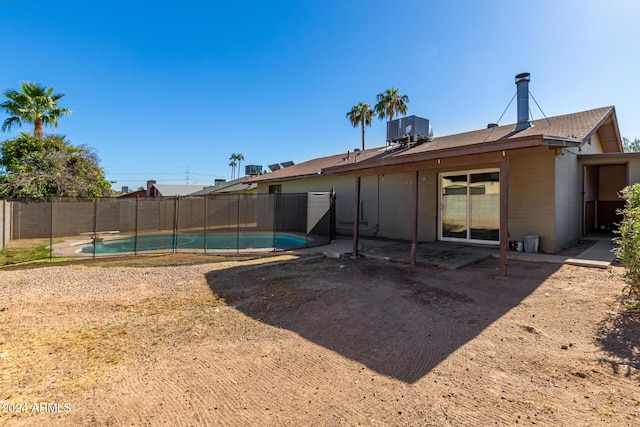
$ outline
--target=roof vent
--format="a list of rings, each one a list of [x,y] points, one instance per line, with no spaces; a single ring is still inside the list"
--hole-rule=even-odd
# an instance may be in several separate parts
[[[517,88],[517,114],[518,120],[515,130],[516,131],[524,130],[532,126],[529,120],[529,93],[528,86],[530,79],[530,73],[521,73],[515,76]]]
[[[498,127],[498,124],[496,123],[490,123],[486,125],[488,126],[487,127],[488,129]]]

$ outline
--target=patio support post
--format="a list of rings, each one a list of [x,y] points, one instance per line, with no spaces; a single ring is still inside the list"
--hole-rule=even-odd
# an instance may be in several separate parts
[[[508,199],[509,177],[509,158],[503,151],[503,160],[500,167],[500,274],[503,278],[507,276],[508,236],[509,238],[508,227]]]
[[[410,259],[410,265],[416,265],[417,250],[418,220],[418,214],[419,182],[419,172],[417,169],[414,173],[413,186],[413,204],[412,227],[412,237]]]
[[[353,247],[352,256],[354,257],[358,256],[359,230],[360,204],[361,176],[356,176],[355,188],[354,215],[353,243]]]

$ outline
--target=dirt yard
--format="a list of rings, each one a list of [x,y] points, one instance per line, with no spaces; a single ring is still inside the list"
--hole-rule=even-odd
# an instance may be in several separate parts
[[[492,259],[455,271],[361,259],[298,258],[293,256],[227,259],[199,256],[167,256],[0,269],[0,425],[190,425],[329,425],[487,426],[491,425],[640,426],[640,318],[624,312],[620,267],[612,271],[537,263],[510,262],[508,279],[497,278],[499,260]]]

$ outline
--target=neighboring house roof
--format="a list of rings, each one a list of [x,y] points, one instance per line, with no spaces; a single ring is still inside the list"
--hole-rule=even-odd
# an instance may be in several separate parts
[[[587,143],[596,132],[604,153],[622,152],[622,144],[614,107],[605,107],[592,110],[537,120],[529,128],[515,132],[515,124],[489,128],[458,134],[440,137],[409,148],[402,149],[356,164],[350,164],[327,166],[322,169],[322,173],[346,173],[359,170],[408,163],[425,160],[486,153],[498,151],[534,147],[555,147],[580,146]]]
[[[240,178],[217,185],[205,187],[205,188],[190,194],[190,196],[200,196],[212,194],[216,194],[233,193],[249,191],[255,189],[257,186],[257,184],[245,182],[250,177],[246,176],[241,178]]]
[[[330,167],[361,162],[377,156],[386,151],[385,147],[379,148],[369,149],[361,151],[346,152],[339,154],[315,159],[283,168],[276,171],[251,178],[246,182],[256,183],[274,181],[321,175],[323,169]]]
[[[166,197],[177,196],[183,196],[188,195],[196,191],[202,190],[202,185],[186,185],[164,184],[152,184],[157,190],[159,194],[157,195]]]
[[[146,195],[146,191],[147,190],[143,189],[142,190],[138,190],[133,192],[124,193],[117,196],[115,197],[120,198],[128,198],[145,197]]]

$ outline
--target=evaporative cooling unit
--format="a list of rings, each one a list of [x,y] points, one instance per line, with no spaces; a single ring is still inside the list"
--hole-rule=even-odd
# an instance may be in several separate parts
[[[413,115],[412,115],[387,122],[387,143],[414,143],[430,139],[429,138],[429,120],[425,118]]]

